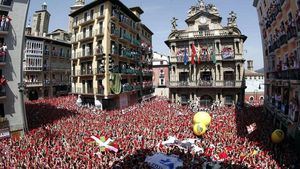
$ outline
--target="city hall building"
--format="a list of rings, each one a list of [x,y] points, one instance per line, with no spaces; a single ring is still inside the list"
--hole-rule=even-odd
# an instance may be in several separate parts
[[[176,17],[172,21],[173,29],[166,42],[170,50],[170,70],[169,99],[173,102],[185,104],[199,97],[201,106],[210,106],[213,102],[217,101],[223,105],[231,105],[243,101],[245,85],[243,81],[244,68],[243,45],[247,37],[241,33],[236,23],[237,18],[235,13],[231,12],[226,26],[221,25],[222,18],[219,13],[217,7],[211,4],[205,4],[203,0],[189,9],[187,18],[185,21],[187,25],[187,29],[179,30],[176,27]]]

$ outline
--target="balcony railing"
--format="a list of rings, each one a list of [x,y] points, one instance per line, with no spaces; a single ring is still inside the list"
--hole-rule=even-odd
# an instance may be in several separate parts
[[[281,71],[273,72],[271,72],[267,73],[267,79],[274,80],[276,79],[281,80],[300,80],[300,68],[289,68],[291,69]]]
[[[214,86],[215,85],[212,80],[201,80],[198,82],[198,86]]]
[[[88,76],[93,75],[93,70],[89,69],[87,70],[78,70],[77,74],[81,76]]]
[[[5,56],[0,56],[0,64],[2,64],[6,62],[6,56],[4,55]]]
[[[1,2],[0,0],[0,5],[7,6],[11,6],[12,2],[12,0],[2,0]]]
[[[174,81],[170,81],[170,86],[176,86],[181,87],[194,86],[195,84],[196,83],[185,81],[177,81],[179,82]]]
[[[132,42],[134,45],[139,46],[141,45],[139,44],[141,44],[139,40],[135,39],[133,39]]]
[[[224,84],[223,85],[227,87],[228,85],[228,87],[232,87],[235,86],[235,81],[229,80],[224,80]]]
[[[97,36],[102,35],[104,34],[103,29],[104,28],[100,29],[95,29],[93,32],[93,36]]]
[[[105,73],[105,70],[100,67],[96,68],[94,68],[94,73],[98,75]]]
[[[123,33],[121,38],[130,42],[131,44],[132,38],[129,34],[125,33]]]
[[[112,29],[111,31],[111,35],[119,37],[120,35],[120,31],[117,29]]]
[[[170,81],[170,86],[173,87],[241,87],[242,85],[242,81],[221,81],[205,80],[201,80],[199,81]]]
[[[225,36],[230,34],[228,30],[221,29],[217,29],[215,30],[199,31],[193,31],[185,32],[181,32],[179,35],[180,38],[191,38],[204,37],[221,36]]]
[[[2,33],[3,34],[7,34],[11,25],[10,24],[10,19],[9,17],[7,22],[6,19],[8,18],[4,18],[4,25],[3,23],[0,27],[0,35]]]
[[[42,81],[38,81],[36,82],[25,82],[26,87],[30,87],[43,86],[43,82]]]

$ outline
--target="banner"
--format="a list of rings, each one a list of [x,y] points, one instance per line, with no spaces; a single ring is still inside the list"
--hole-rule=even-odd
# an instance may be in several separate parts
[[[102,141],[98,138],[94,136],[91,136],[91,138],[99,144],[100,148],[102,147],[107,148],[107,149],[115,152],[116,154],[118,151],[118,149],[114,147],[109,145],[113,140],[109,138],[110,139],[108,139],[104,142]]]
[[[223,48],[222,52],[221,52],[223,60],[224,59],[229,59],[233,58],[234,52],[233,54],[233,50],[229,47],[224,47],[226,48]]]
[[[184,52],[184,65],[187,65],[188,63],[189,57],[188,59],[187,49],[185,47]]]
[[[2,128],[4,129],[0,129],[0,139],[9,138],[10,136],[10,132],[9,128]]]
[[[179,156],[171,155],[169,156],[161,153],[157,153],[151,156],[147,156],[145,160],[145,162],[147,162],[151,168],[158,169],[175,169],[179,167],[183,167],[183,162],[182,160],[177,157]]]
[[[181,149],[188,151],[189,150],[199,153],[203,153],[204,151],[204,149],[197,146],[195,143],[197,140],[198,139],[188,139],[181,141],[176,138],[177,137],[170,136],[169,135],[168,140],[162,142],[161,144],[165,146],[176,146]]]
[[[255,130],[256,130],[256,123],[252,123],[251,125],[247,126],[246,127],[249,135],[250,134]]]

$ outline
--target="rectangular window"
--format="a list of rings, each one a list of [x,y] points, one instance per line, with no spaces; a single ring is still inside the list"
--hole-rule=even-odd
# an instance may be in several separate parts
[[[84,21],[87,21],[88,13],[86,11],[84,14]]]
[[[104,13],[104,5],[101,5],[100,8],[100,15],[101,17]]]
[[[91,10],[90,13],[90,19],[93,19],[94,11],[95,10]]]
[[[103,22],[99,22],[99,33],[103,33]]]

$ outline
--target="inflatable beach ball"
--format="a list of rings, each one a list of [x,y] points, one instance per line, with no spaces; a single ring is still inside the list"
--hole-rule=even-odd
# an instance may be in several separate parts
[[[278,143],[282,142],[284,138],[284,132],[282,130],[278,129],[277,129],[271,134],[271,138],[272,142],[277,144]]]
[[[208,112],[202,112],[204,111],[200,112],[199,112],[194,115],[193,120],[193,124],[200,123],[202,123],[207,126],[211,123],[211,117]]]
[[[197,123],[193,125],[193,131],[195,135],[199,136],[203,135],[206,131],[207,130],[206,125],[205,125],[202,123]]]

